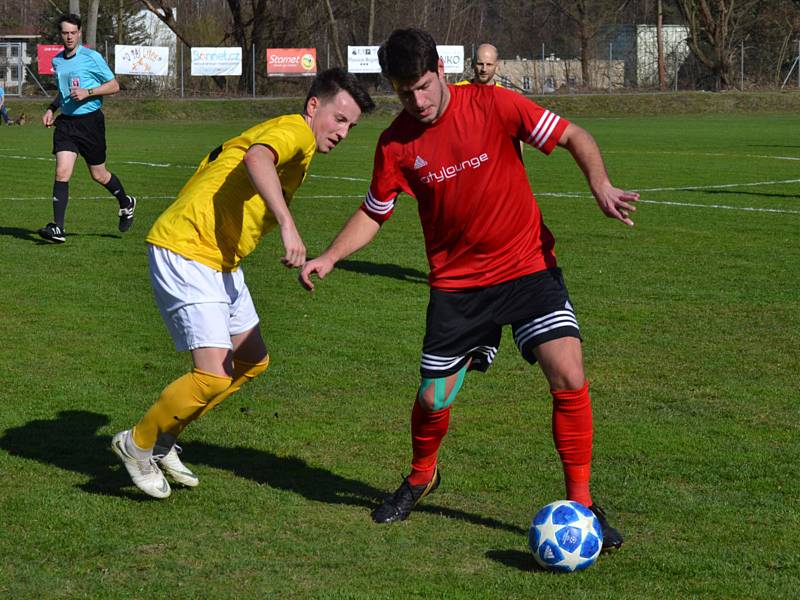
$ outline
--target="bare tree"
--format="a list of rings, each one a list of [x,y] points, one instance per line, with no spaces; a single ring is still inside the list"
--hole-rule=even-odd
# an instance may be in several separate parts
[[[733,60],[741,42],[747,38],[747,27],[758,19],[759,9],[764,2],[758,0],[677,0],[677,5],[689,29],[688,45],[696,59],[710,71],[714,80],[715,89],[729,89],[735,85],[735,77]]]
[[[84,38],[87,45],[92,48],[96,48],[97,32],[97,26],[99,7],[99,0],[90,0],[89,4],[85,30],[86,34]]]
[[[550,4],[575,24],[577,30],[580,47],[580,58],[583,84],[587,87],[591,85],[590,55],[592,42],[602,28],[610,25],[616,22],[619,14],[627,4],[629,0],[550,0]]]

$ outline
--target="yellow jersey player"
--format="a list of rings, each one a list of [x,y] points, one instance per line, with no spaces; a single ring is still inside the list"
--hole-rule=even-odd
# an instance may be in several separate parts
[[[477,50],[475,59],[472,66],[474,71],[474,76],[472,79],[459,81],[454,85],[466,85],[470,84],[487,85],[495,85],[499,87],[504,87],[499,83],[494,81],[497,69],[498,52],[496,47],[490,44],[485,43],[480,45]]]
[[[136,486],[151,496],[164,499],[172,492],[164,473],[185,486],[197,486],[198,477],[181,462],[176,441],[182,430],[268,368],[269,356],[259,328],[259,320],[239,262],[253,251],[265,233],[278,225],[285,252],[281,260],[286,267],[301,267],[306,260],[306,249],[287,205],[306,177],[315,152],[327,153],[343,140],[362,115],[374,108],[374,102],[355,77],[341,69],[330,69],[317,75],[307,96],[303,113],[277,117],[248,129],[207,154],[174,202],[157,220],[147,236],[150,276],[157,304],[178,351],[190,351],[194,368],[165,387],[157,400],[133,428],[115,434],[111,447],[122,461]]]

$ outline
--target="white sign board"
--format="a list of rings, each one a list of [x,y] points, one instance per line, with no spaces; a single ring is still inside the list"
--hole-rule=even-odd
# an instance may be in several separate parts
[[[379,46],[348,46],[348,71],[351,73],[380,73],[381,71],[378,59],[378,50]],[[445,73],[456,73],[461,74],[464,70],[464,47],[460,45],[437,45],[437,50],[445,66]]]
[[[380,73],[381,71],[378,59],[378,52],[379,46],[348,46],[348,61],[347,70],[351,73]]]
[[[191,47],[191,76],[238,76],[242,74],[242,47],[236,47],[222,48],[216,47]]]
[[[444,63],[445,73],[456,73],[461,74],[464,70],[464,47],[460,45],[437,45],[437,50],[441,59]]]
[[[160,76],[168,76],[169,66],[169,47],[115,45],[115,73],[129,75]]]

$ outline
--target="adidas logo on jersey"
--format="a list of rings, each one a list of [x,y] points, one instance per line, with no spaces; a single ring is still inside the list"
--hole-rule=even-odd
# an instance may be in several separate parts
[[[416,170],[424,167],[428,165],[428,162],[426,161],[418,155],[417,155],[415,160],[414,167],[412,167]]]

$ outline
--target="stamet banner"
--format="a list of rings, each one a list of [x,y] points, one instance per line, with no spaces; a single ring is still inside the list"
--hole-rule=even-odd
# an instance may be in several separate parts
[[[314,76],[317,72],[317,63],[316,48],[268,48],[266,52],[267,72],[268,76],[289,76],[293,75],[306,76]]]

